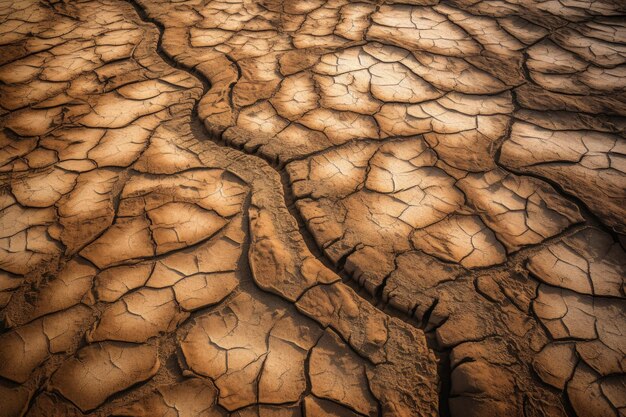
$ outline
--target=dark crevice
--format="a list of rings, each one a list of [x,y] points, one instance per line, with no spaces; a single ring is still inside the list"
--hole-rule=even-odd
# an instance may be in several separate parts
[[[191,130],[195,137],[201,140],[209,140],[220,146],[238,150],[250,157],[257,157],[263,160],[279,174],[286,208],[298,224],[300,234],[310,252],[328,268],[346,280],[349,276],[344,272],[338,271],[332,263],[319,248],[313,237],[308,230],[304,221],[300,215],[295,204],[296,199],[291,189],[288,174],[281,163],[277,159],[273,159],[257,152],[251,154],[245,151],[243,147],[236,147],[224,140],[223,133],[218,136],[214,134],[205,126],[198,113],[198,106],[201,100],[211,88],[211,83],[203,73],[196,68],[181,64],[173,57],[165,51],[162,45],[162,40],[165,29],[164,25],[157,20],[150,17],[136,0],[127,0],[134,8],[142,20],[153,24],[158,28],[159,34],[156,51],[163,60],[171,66],[189,73],[200,81],[203,87],[202,97],[197,100],[192,112],[191,125]],[[240,69],[235,61],[229,58],[237,68],[240,74]]]
[[[438,341],[437,343],[435,332],[432,331],[425,334],[428,347],[433,351],[437,359],[437,373],[439,377],[438,396],[438,401],[439,417],[451,417],[450,406],[449,402],[451,394],[452,383],[451,378],[451,362],[450,357],[451,353],[451,349],[440,349]]]
[[[391,306],[383,306],[380,299],[364,290],[344,269],[343,265],[349,254],[345,256],[335,265],[318,246],[296,206],[296,199],[292,191],[289,180],[289,176],[283,164],[278,160],[265,155],[259,152],[250,153],[243,146],[237,147],[225,140],[222,133],[218,134],[212,133],[212,129],[208,129],[198,114],[198,106],[201,100],[211,88],[211,83],[205,75],[196,68],[179,63],[175,58],[165,51],[162,45],[162,41],[166,28],[161,22],[149,16],[137,0],[127,0],[134,8],[141,19],[156,26],[159,32],[156,51],[163,60],[171,66],[184,71],[195,77],[202,83],[203,89],[202,97],[196,101],[190,122],[191,132],[199,141],[210,141],[221,147],[237,150],[249,157],[258,158],[274,169],[280,178],[285,206],[298,225],[298,231],[310,253],[318,259],[324,266],[338,275],[343,281],[363,298],[387,314],[400,319],[417,328],[416,323],[404,313]]]

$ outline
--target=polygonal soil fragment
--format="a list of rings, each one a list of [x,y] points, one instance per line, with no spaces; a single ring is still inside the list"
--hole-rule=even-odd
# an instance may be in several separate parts
[[[319,342],[312,351],[310,360],[312,393],[318,397],[327,398],[346,405],[359,413],[372,416],[377,414],[377,406],[375,400],[367,388],[366,369],[359,364],[355,354],[345,355],[341,351],[345,349],[345,345],[334,332],[326,332]]]
[[[76,344],[91,316],[91,311],[83,306],[77,306],[61,312],[46,316],[11,331],[0,336],[0,360],[4,364],[0,370],[0,376],[19,383],[27,381],[32,371],[54,353],[61,353],[69,350]]]
[[[626,276],[626,255],[619,243],[615,242],[611,236],[595,228],[588,228],[565,238],[561,241],[545,248],[529,259],[528,269],[542,281],[551,285],[572,290],[583,294],[603,296],[624,297],[625,293],[624,280]]]
[[[138,345],[126,343],[110,342],[105,342],[87,346],[79,351],[75,357],[65,362],[51,377],[49,389],[58,392],[78,406],[83,411],[89,411],[99,406],[110,396],[135,384],[146,380],[155,375],[160,366],[156,348],[148,345]]]
[[[192,378],[177,384],[160,386],[155,389],[152,393],[132,404],[114,411],[114,415],[140,417],[158,416],[169,417],[217,417],[222,416],[226,414],[216,406],[217,391],[211,382],[196,378]]]
[[[285,309],[254,299],[249,294],[241,293],[215,312],[201,316],[181,343],[181,348],[190,370],[198,374],[212,378],[219,390],[219,404],[229,410],[237,409],[257,402],[270,403],[282,403],[286,401],[296,401],[306,388],[304,363],[307,353],[319,336],[320,331],[308,320],[292,318],[286,315]]]
[[[182,313],[175,301],[173,291],[169,289],[154,289],[144,288],[124,296],[118,301],[108,306],[103,312],[97,324],[87,335],[88,341],[116,340],[130,342],[144,342],[160,333],[174,330],[181,321],[186,318],[186,314]]]

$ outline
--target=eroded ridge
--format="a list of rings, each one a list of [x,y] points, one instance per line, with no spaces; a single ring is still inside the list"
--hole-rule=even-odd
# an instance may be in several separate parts
[[[624,245],[626,194],[624,155],[626,9],[620,1],[571,2],[301,1],[132,1],[97,0],[82,2],[0,2],[0,102],[2,201],[0,217],[0,298],[5,329],[0,336],[0,415],[240,416],[620,416],[626,411]],[[353,282],[386,311],[395,311],[416,325],[389,316],[355,293]],[[352,280],[344,284],[336,271]]]

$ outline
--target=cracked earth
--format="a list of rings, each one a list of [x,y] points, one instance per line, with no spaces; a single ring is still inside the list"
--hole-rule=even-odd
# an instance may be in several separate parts
[[[360,0],[180,0],[169,2],[154,0],[0,0],[0,416],[322,417],[326,416],[561,417],[624,417],[626,413],[626,9],[622,0]]]

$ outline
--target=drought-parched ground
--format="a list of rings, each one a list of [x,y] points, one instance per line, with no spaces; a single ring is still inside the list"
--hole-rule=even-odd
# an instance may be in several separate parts
[[[317,417],[329,416],[560,417],[624,417],[626,413],[626,6],[622,0],[379,0],[304,0],[70,1],[0,0],[0,416]]]

